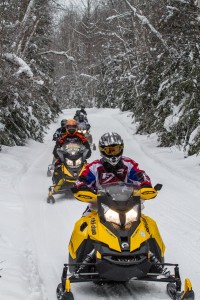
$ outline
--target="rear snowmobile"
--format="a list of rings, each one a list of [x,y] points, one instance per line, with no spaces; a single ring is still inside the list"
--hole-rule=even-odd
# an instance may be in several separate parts
[[[55,203],[54,194],[64,194],[71,193],[71,188],[86,165],[86,158],[88,151],[82,144],[76,143],[70,143],[68,144],[64,144],[61,148],[56,150],[58,154],[62,165],[54,169],[53,177],[52,178],[54,182],[53,186],[49,186],[49,193],[47,199],[47,203]]]
[[[122,184],[106,186],[104,190],[98,191],[98,195],[91,190],[79,190],[74,196],[79,200],[86,202],[97,202],[98,207],[97,211],[93,211],[76,222],[69,245],[69,263],[64,265],[61,281],[57,288],[57,299],[62,300],[74,300],[70,284],[72,283],[92,281],[101,284],[108,282],[127,282],[131,280],[162,282],[167,283],[167,292],[172,300],[194,300],[194,294],[190,280],[186,278],[184,291],[181,290],[181,281],[178,264],[164,263],[165,246],[156,223],[153,219],[141,213],[141,200],[148,200],[155,197],[163,185],[158,184],[153,188],[143,188],[133,192],[133,186]]]
[[[96,150],[96,146],[94,142],[93,144],[93,138],[89,130],[88,128],[87,130],[87,124],[83,123],[79,123],[78,126],[78,132],[85,136],[87,139],[89,143],[92,150]]]

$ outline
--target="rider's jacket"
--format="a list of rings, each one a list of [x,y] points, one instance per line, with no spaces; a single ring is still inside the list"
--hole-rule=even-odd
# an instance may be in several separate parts
[[[57,129],[53,135],[53,140],[55,141],[60,138],[61,138],[62,135],[66,133],[66,128],[61,127]]]
[[[93,161],[86,166],[74,185],[75,188],[79,189],[80,187],[87,186],[91,188],[100,188],[104,184],[110,184],[119,182],[132,183],[135,187],[139,187],[145,185],[152,187],[150,179],[146,173],[138,168],[138,164],[133,160],[127,157],[123,156],[117,165],[114,167],[107,163],[103,162],[103,159]]]
[[[91,155],[91,151],[90,146],[87,140],[83,135],[79,133],[75,133],[74,135],[69,135],[71,134],[67,133],[63,135],[62,136],[62,137],[56,141],[56,144],[54,148],[53,153],[54,157],[58,159],[59,157],[57,153],[57,149],[61,147],[65,142],[67,144],[72,143],[82,143],[88,150],[88,152],[86,158],[89,158]]]

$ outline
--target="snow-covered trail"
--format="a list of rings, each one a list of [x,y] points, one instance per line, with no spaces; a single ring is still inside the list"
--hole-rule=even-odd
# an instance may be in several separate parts
[[[67,110],[59,119],[59,123],[51,125],[43,144],[31,142],[25,147],[13,147],[0,155],[0,186],[2,190],[0,205],[0,250],[0,260],[8,260],[3,265],[2,277],[0,281],[0,292],[5,300],[56,300],[55,289],[60,280],[63,265],[67,260],[68,255],[67,247],[75,221],[80,217],[86,205],[73,199],[65,199],[59,195],[55,205],[46,204],[46,199],[51,179],[46,176],[47,166],[51,163],[53,145],[52,134],[59,125],[61,119],[73,117],[75,110]],[[181,278],[190,277],[196,294],[196,299],[200,299],[200,291],[199,282],[200,276],[198,268],[200,264],[199,252],[200,248],[200,223],[199,219],[200,207],[199,201],[200,181],[200,171],[198,166],[197,159],[191,158],[184,160],[178,151],[165,148],[155,148],[155,139],[144,136],[133,135],[133,126],[127,113],[122,113],[117,110],[107,109],[88,109],[88,118],[92,128],[91,132],[96,144],[102,134],[108,131],[118,132],[124,138],[125,148],[124,155],[130,156],[138,162],[140,167],[145,170],[152,180],[153,185],[159,182],[163,184],[163,188],[158,197],[152,201],[146,202],[144,213],[151,216],[156,220],[167,247],[166,256],[166,261],[180,264]],[[137,282],[131,282],[131,284],[114,286],[107,285],[102,288],[91,283],[77,284],[72,284],[75,300],[106,299],[110,300],[123,298],[128,300],[135,299],[151,300],[162,299],[169,299],[165,291],[165,284]],[[93,152],[90,162],[100,156],[98,150]],[[12,282],[13,290],[9,290],[9,282]]]

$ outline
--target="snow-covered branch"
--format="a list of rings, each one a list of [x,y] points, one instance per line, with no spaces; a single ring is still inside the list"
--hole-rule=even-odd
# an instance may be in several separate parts
[[[157,37],[167,49],[168,51],[169,49],[166,42],[162,37],[162,36],[149,21],[146,17],[138,13],[137,12],[136,8],[132,6],[128,0],[124,0],[127,4],[136,17],[142,22],[142,24],[146,25],[150,29],[153,34],[157,36]],[[125,13],[117,15],[112,16],[106,19],[109,21],[113,21],[111,20],[118,18],[122,18],[132,14],[133,13],[127,12],[125,12]]]
[[[97,78],[94,76],[89,75],[84,73],[82,73],[78,76],[80,76],[93,80],[99,81],[98,78]]]
[[[63,56],[68,60],[72,62],[76,61],[75,60],[74,57],[68,55],[67,52],[63,51],[58,51],[51,50],[47,51],[39,53],[40,55],[49,54],[53,54]]]
[[[105,20],[110,21],[111,21],[117,18],[117,19],[127,17],[125,16],[129,16],[133,13],[129,12],[124,12],[126,13],[114,15],[109,17]]]
[[[18,76],[23,73],[24,74],[28,76],[26,77],[33,78],[33,73],[31,69],[25,61],[16,55],[11,53],[7,53],[2,56],[8,61],[14,64],[19,67],[18,71],[13,75]]]

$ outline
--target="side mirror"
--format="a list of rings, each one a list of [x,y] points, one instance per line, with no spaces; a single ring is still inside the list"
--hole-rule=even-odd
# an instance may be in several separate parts
[[[154,188],[156,191],[160,191],[161,190],[163,185],[158,183],[158,184],[155,185]]]

